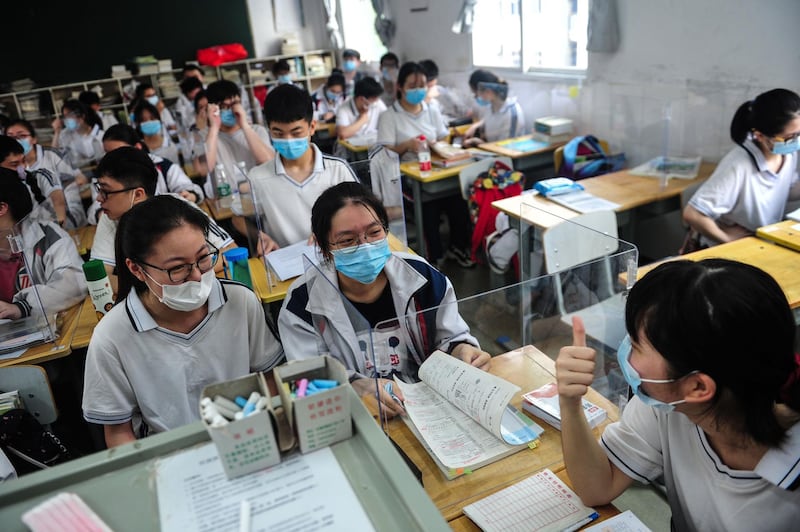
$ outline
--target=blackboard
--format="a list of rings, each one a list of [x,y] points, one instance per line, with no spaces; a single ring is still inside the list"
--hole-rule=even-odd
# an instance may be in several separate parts
[[[70,83],[111,77],[111,64],[128,64],[134,56],[153,55],[160,59],[172,59],[173,68],[181,68],[186,60],[195,60],[197,49],[233,42],[242,43],[252,58],[254,49],[245,0],[139,0],[128,2],[93,0],[65,1],[47,0],[10,0],[2,2],[3,49],[0,62],[0,81],[4,84],[16,79],[31,78],[40,86]]]

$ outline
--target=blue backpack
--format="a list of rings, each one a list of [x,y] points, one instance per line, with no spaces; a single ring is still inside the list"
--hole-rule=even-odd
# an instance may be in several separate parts
[[[625,153],[611,154],[606,154],[597,138],[591,135],[574,137],[563,148],[563,162],[558,175],[578,180],[620,170],[625,167]]]

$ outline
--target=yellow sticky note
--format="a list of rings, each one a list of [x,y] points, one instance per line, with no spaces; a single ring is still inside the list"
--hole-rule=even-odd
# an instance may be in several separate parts
[[[569,87],[568,92],[569,97],[574,99],[578,97],[579,95],[580,90],[579,86],[575,85],[573,85]]]

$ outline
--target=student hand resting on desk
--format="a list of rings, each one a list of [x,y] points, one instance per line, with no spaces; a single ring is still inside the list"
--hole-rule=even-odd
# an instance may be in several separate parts
[[[3,301],[0,301],[0,319],[9,319],[13,320],[21,318],[21,310],[17,305]]]

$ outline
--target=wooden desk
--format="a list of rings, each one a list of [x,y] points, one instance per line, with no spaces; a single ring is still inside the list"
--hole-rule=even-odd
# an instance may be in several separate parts
[[[507,147],[509,143],[524,141],[534,139],[532,134],[523,136],[488,143],[480,144],[479,148],[499,155],[511,158],[513,162],[514,169],[521,171],[544,170],[550,170],[549,175],[555,175],[553,156],[553,152],[559,147],[565,144],[561,143],[550,144],[543,147],[528,151],[521,151]],[[526,176],[530,182],[534,176]]]
[[[75,350],[88,347],[94,328],[98,325],[98,320],[96,311],[90,297],[88,295],[79,308],[79,313],[73,337],[71,343],[71,349]]]
[[[787,220],[756,229],[756,235],[761,238],[778,244],[796,251],[800,251],[800,223],[792,220]]]
[[[659,178],[632,175],[627,169],[579,181],[587,191],[599,197],[616,203],[620,206],[616,208],[618,224],[627,231],[620,230],[620,237],[633,241],[633,229],[639,208],[663,203],[662,211],[680,209],[680,194],[686,189],[709,178],[716,165],[712,163],[703,163],[695,179],[671,179],[666,188],[661,188]],[[531,228],[535,231],[542,231],[567,219],[578,217],[580,213],[549,200],[541,195],[524,194],[492,202],[493,207],[508,214],[512,226],[523,232]],[[520,268],[522,272],[529,271],[530,238],[520,238]],[[535,207],[526,211],[525,227],[521,227],[520,218],[523,204]]]
[[[795,251],[755,237],[748,237],[677,257],[671,260],[683,259],[697,261],[709,258],[722,258],[736,261],[758,267],[772,276],[781,287],[794,313],[796,323],[800,315],[800,266],[800,253]],[[637,279],[641,277],[661,263],[659,262],[638,268]]]
[[[415,161],[400,163],[401,174],[406,177],[406,181],[409,185],[411,193],[414,212],[414,221],[416,229],[417,247],[423,257],[428,257],[423,226],[423,202],[449,196],[460,195],[461,191],[459,176],[462,169],[475,161],[469,160],[463,164],[446,168],[440,168],[435,166],[424,177],[419,169],[419,163]]]
[[[217,222],[228,219],[233,218],[233,211],[229,208],[224,208],[220,207],[216,199],[205,199],[200,206],[203,211],[210,216]]]
[[[81,305],[76,305],[64,311],[61,315],[61,325],[59,329],[59,336],[54,341],[34,346],[28,349],[19,357],[12,359],[0,360],[0,367],[5,367],[20,364],[40,364],[48,361],[66,356],[71,353],[71,344],[76,328]]]
[[[463,507],[527,477],[545,468],[549,468],[555,472],[563,469],[563,461],[560,432],[543,421],[536,420],[545,430],[536,449],[526,449],[453,480],[447,480],[438,467],[413,434],[399,418],[387,422],[388,434],[404,451],[423,473],[423,487],[447,520],[451,521],[463,516]],[[553,360],[534,347],[527,346],[493,358],[491,372],[521,387],[521,392],[514,397],[512,404],[521,410],[521,394],[554,380],[555,370]],[[605,425],[618,419],[616,407],[594,390],[590,390],[587,399],[607,409],[609,419],[594,430],[598,437]]]
[[[347,151],[346,161],[353,161],[351,162],[366,160],[368,159],[369,145],[356,145],[352,144],[345,139],[340,139],[336,142]]]
[[[96,225],[89,225],[75,229],[71,229],[67,232],[73,237],[73,241],[77,235],[78,242],[76,244],[79,254],[84,255],[91,250],[96,230]]]

